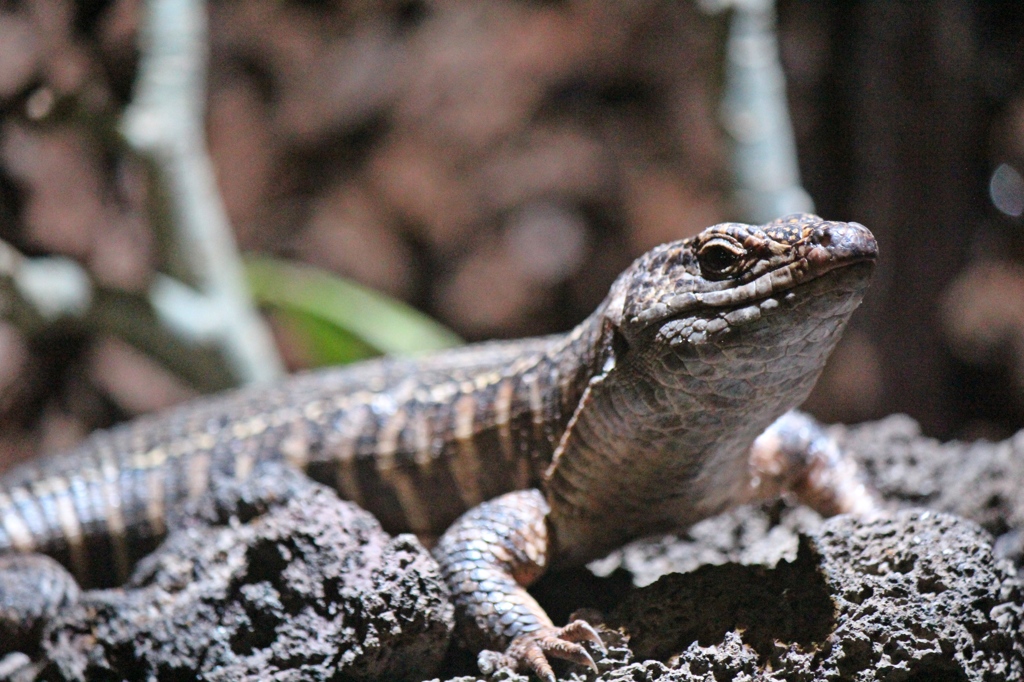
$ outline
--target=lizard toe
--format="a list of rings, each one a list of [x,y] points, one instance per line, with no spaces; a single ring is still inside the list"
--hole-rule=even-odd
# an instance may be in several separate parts
[[[595,673],[599,672],[597,665],[589,653],[584,647],[577,643],[558,638],[553,637],[540,640],[537,644],[546,656],[551,656],[589,667]]]
[[[557,658],[588,667],[595,673],[599,672],[598,667],[590,653],[578,642],[589,642],[602,652],[607,652],[598,634],[590,624],[583,621],[577,620],[561,628],[547,627],[516,637],[503,654],[485,652],[491,656],[481,655],[479,662],[482,672],[489,672],[505,666],[522,671],[530,671],[546,682],[555,682],[554,673],[548,658]]]
[[[558,635],[561,639],[573,642],[590,642],[603,654],[607,654],[607,650],[599,634],[591,624],[584,620],[575,620],[562,628]]]
[[[480,672],[485,676],[489,676],[501,669],[506,668],[515,671],[530,671],[545,682],[557,682],[553,670],[549,664],[542,648],[534,639],[521,638],[512,642],[504,653],[491,650],[484,650],[480,652],[477,661]]]

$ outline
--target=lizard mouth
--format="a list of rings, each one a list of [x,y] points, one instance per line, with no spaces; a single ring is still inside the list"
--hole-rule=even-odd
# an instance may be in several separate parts
[[[743,284],[720,290],[688,294],[694,300],[690,305],[680,306],[680,314],[698,307],[719,308],[733,308],[756,304],[774,297],[784,296],[786,293],[810,284],[827,275],[850,268],[858,272],[863,271],[870,275],[875,259],[873,255],[853,254],[836,257],[820,246],[811,247],[806,256],[797,261],[765,273]]]
[[[783,287],[774,288],[764,295],[735,300],[696,310],[692,309],[672,315],[656,327],[659,335],[667,339],[672,346],[684,343],[699,345],[713,338],[719,338],[762,319],[794,308],[810,300],[814,304],[838,308],[856,306],[868,284],[874,265],[873,260],[863,259],[829,266],[810,276],[804,276]]]

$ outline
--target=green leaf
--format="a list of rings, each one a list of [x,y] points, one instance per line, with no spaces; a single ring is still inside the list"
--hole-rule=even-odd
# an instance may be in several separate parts
[[[390,297],[311,266],[261,256],[245,258],[246,273],[253,296],[257,303],[279,317],[303,342],[312,362],[319,364],[341,364],[378,354],[408,354],[451,347],[463,343],[455,334],[429,317]]]
[[[276,308],[268,312],[287,330],[290,341],[299,346],[305,364],[314,367],[346,364],[380,355],[382,352],[370,346],[346,330],[319,317],[292,310]]]

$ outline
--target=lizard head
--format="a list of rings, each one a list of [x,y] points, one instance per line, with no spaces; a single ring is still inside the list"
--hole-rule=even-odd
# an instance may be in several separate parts
[[[805,400],[849,317],[862,299],[878,252],[873,235],[860,224],[825,221],[813,215],[793,215],[759,226],[726,223],[711,227],[692,238],[663,245],[638,258],[616,281],[602,307],[580,328],[592,332],[594,373],[547,473],[556,535],[568,546],[584,546],[590,537],[599,540],[580,553],[596,556],[620,540],[683,525],[721,511],[743,496],[749,485],[749,447],[777,417]],[[608,524],[608,500],[619,500],[614,522]]]
[[[871,232],[861,224],[827,221],[813,215],[797,214],[760,226],[725,223],[708,228],[693,238],[662,245],[640,257],[614,284],[605,315],[628,346],[647,340],[657,345],[673,347],[730,344],[730,340],[742,340],[751,330],[759,330],[756,343],[772,345],[773,335],[786,344],[793,338],[793,328],[805,326],[805,318],[832,312],[843,313],[843,322],[859,303],[871,274],[878,246]],[[808,305],[812,298],[824,295],[828,300]]]

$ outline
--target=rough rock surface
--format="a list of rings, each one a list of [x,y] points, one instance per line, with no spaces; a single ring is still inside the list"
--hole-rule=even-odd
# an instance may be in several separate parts
[[[995,561],[987,534],[975,525],[951,515],[908,510],[866,524],[844,516],[830,521],[803,542],[795,562],[780,562],[774,569],[733,565],[703,567],[690,574],[671,574],[628,598],[609,619],[632,635],[631,647],[638,657],[662,660],[678,671],[663,679],[692,681],[722,679],[809,680],[1016,680],[1024,678],[1024,638],[1021,634],[1024,593],[1008,563]]]
[[[977,522],[996,537],[997,554],[1011,558],[1019,567],[1024,557],[1024,496],[1020,492],[1024,487],[1024,430],[1003,441],[950,442],[942,443],[922,436],[916,421],[902,415],[896,415],[880,421],[853,427],[837,428],[836,432],[860,462],[868,478],[883,497],[894,504],[913,504],[956,514]]]
[[[794,561],[781,561],[774,567],[733,564],[702,567],[689,573],[669,575],[631,594],[608,616],[607,623],[629,637],[605,630],[611,655],[600,661],[597,682],[705,682],[762,680],[766,682],[846,680],[857,681],[1011,681],[1024,679],[1024,592],[1009,563],[994,558],[989,535],[975,524],[952,515],[920,510],[906,510],[867,523],[843,516],[824,523],[819,530],[802,538]],[[589,679],[580,669],[563,666],[567,679]],[[526,682],[527,677],[508,673],[499,679]],[[450,682],[464,682],[470,678],[453,678]]]
[[[434,561],[413,536],[387,537],[373,517],[353,505],[340,501],[332,491],[274,466],[246,485],[224,485],[178,522],[180,530],[139,566],[126,589],[88,592],[81,603],[49,628],[43,645],[51,662],[41,678],[59,680],[131,679],[182,680],[200,675],[207,680],[327,680],[420,679],[436,668],[445,654],[454,616]],[[284,499],[247,523],[212,526],[204,522],[237,512],[244,518],[258,513],[259,487],[276,489]]]
[[[871,522],[842,517],[825,522],[809,511],[780,504],[740,509],[695,526],[684,536],[634,544],[596,566],[606,579],[582,570],[547,576],[532,590],[556,621],[564,622],[574,607],[600,608],[606,616],[579,614],[604,623],[609,655],[599,660],[599,682],[836,681],[1010,681],[1024,679],[1024,592],[1011,560],[1019,562],[1021,503],[1012,493],[1024,487],[1024,436],[1001,443],[942,444],[920,437],[913,421],[895,417],[872,424],[836,430],[891,508]],[[411,537],[388,539],[370,517],[299,475],[273,469],[245,485],[227,481],[174,519],[172,539],[140,566],[126,591],[90,592],[47,633],[44,645],[49,661],[41,679],[191,679],[196,671],[208,679],[425,679],[439,673],[459,682],[476,681],[474,656],[455,647],[445,656],[452,622],[433,561]],[[584,669],[556,662],[559,679],[594,680]],[[492,680],[525,681],[529,677],[501,670]],[[921,504],[949,513],[904,508]],[[629,588],[629,579],[648,587]]]

